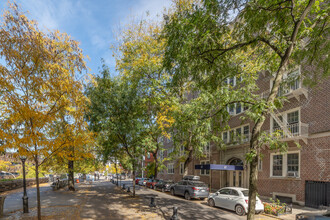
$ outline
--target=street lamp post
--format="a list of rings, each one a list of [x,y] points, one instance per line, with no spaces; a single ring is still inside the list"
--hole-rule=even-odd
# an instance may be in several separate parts
[[[27,213],[29,212],[28,209],[28,198],[26,190],[26,185],[25,168],[25,162],[27,158],[26,156],[20,156],[21,162],[22,160],[23,170],[23,181],[24,193],[22,198],[23,200],[23,213]]]

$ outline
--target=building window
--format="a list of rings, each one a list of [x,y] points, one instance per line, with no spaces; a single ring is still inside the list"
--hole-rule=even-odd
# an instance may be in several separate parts
[[[180,165],[180,175],[183,175],[184,173],[184,162],[181,162]]]
[[[273,174],[271,175],[276,176],[282,176],[283,170],[282,172],[283,168],[283,155],[273,155]]]
[[[167,173],[170,174],[174,174],[174,165],[175,164],[171,163],[167,165]]]
[[[210,143],[209,143],[205,145],[203,151],[204,154],[209,155],[210,153]]]
[[[236,114],[238,114],[242,112],[242,108],[241,103],[236,103]]]
[[[249,125],[245,125],[237,128],[231,129],[233,130],[223,132],[222,134],[223,142],[226,144],[239,144],[243,142],[244,143],[248,142],[250,138],[249,127]]]
[[[231,86],[235,86],[235,77],[230,77],[229,79],[229,83]]]
[[[282,112],[278,117],[281,122],[283,122],[281,126],[274,118],[271,119],[271,126],[272,132],[279,131],[277,130],[281,130],[285,131],[283,127],[282,126],[286,126],[287,130],[289,130],[290,131],[292,135],[296,136],[300,134],[300,121],[299,110],[294,110],[296,111],[286,112]]]
[[[201,169],[200,171],[200,175],[209,175],[209,171],[211,170]],[[201,161],[201,165],[211,164],[210,163],[209,161]]]
[[[293,111],[295,112],[288,113],[287,116],[287,120],[290,132],[293,134],[298,134],[299,132],[299,111]]]
[[[249,125],[245,126],[243,128],[243,142],[248,142],[249,140]]]
[[[233,140],[237,143],[240,143],[241,141],[241,127],[236,129],[235,140]]]
[[[224,143],[228,143],[228,132],[226,131],[227,132],[223,132],[223,141]]]
[[[170,147],[167,151],[168,156],[172,156],[170,155],[174,150],[173,146],[171,149]]]
[[[279,124],[278,124],[274,118],[273,119],[273,131],[277,131],[282,129],[281,128]],[[282,123],[283,121],[283,117],[282,116],[278,116],[278,118],[279,118]]]
[[[233,104],[229,104],[231,105],[227,106],[227,110],[230,115],[236,115],[241,113],[247,110],[248,110],[248,105],[245,105],[241,103],[235,103]]]
[[[182,146],[180,148],[180,157],[183,156],[184,156],[185,152],[185,148],[186,147]]]
[[[294,153],[292,154],[287,154],[287,165],[288,177],[290,172],[297,176],[299,169],[299,155],[298,153]]]
[[[272,154],[271,159],[272,159],[271,164],[272,162],[271,171],[271,176],[278,177],[299,177],[299,171],[300,161],[299,152],[287,152],[289,153],[283,155],[279,154]]]
[[[147,159],[150,159],[151,157],[150,153],[148,151],[147,155]]]
[[[230,115],[234,115],[235,113],[235,104],[231,104],[230,106],[229,104],[229,113]]]

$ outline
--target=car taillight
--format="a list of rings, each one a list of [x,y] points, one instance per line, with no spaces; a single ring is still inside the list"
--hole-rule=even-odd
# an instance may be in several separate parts
[[[191,188],[195,191],[199,190],[197,188],[193,187]]]
[[[248,204],[248,200],[245,200],[246,204]]]

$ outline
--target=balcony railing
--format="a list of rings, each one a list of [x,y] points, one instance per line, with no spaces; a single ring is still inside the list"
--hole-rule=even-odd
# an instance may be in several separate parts
[[[251,133],[247,134],[243,134],[239,136],[235,136],[233,137],[229,140],[225,141],[225,144],[232,146],[244,144],[249,142],[251,138]]]
[[[273,128],[273,132],[278,131],[282,132],[281,133],[281,139],[284,140],[291,140],[306,139],[308,136],[308,124],[300,122],[296,123],[288,124],[287,123],[286,128],[290,133],[285,132],[283,128]]]

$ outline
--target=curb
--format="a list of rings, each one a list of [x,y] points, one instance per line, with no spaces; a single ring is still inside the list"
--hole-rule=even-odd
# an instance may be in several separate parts
[[[277,216],[276,216],[269,214],[263,213],[260,215],[262,215],[276,219],[278,219],[282,220],[283,219]]]

